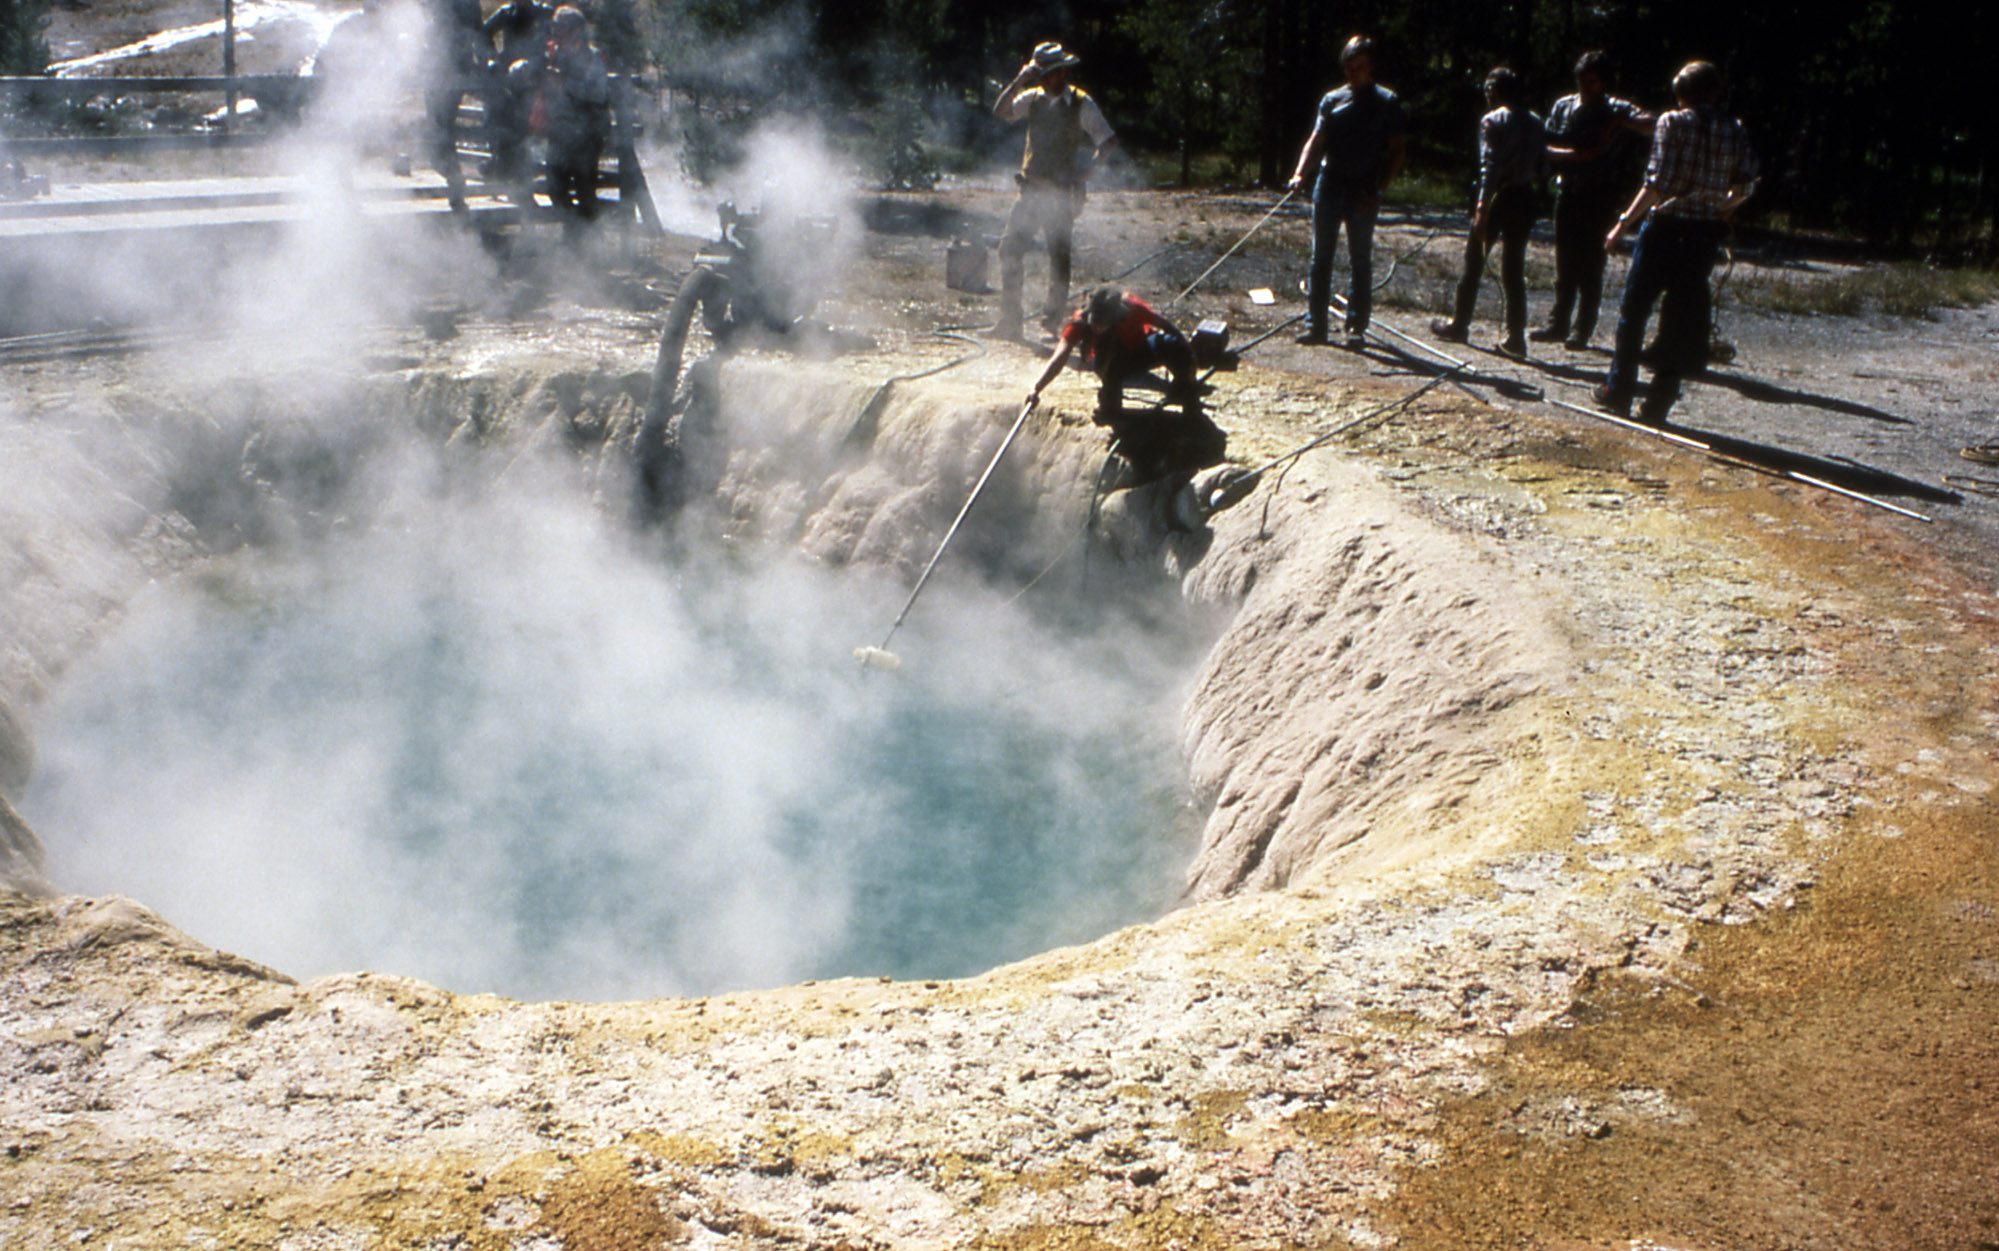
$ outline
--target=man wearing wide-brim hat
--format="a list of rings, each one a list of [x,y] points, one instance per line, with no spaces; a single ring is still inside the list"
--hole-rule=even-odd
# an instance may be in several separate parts
[[[1059,324],[1067,308],[1073,223],[1081,209],[1089,175],[1117,141],[1094,99],[1070,82],[1070,71],[1080,60],[1056,42],[1043,42],[1000,95],[992,111],[1003,120],[1027,122],[1027,135],[1021,167],[1015,179],[1020,189],[1000,243],[1002,286],[1000,317],[993,334],[1008,338],[1021,337],[1024,258],[1038,234],[1045,238],[1049,254],[1049,280],[1042,318],[1045,325]]]

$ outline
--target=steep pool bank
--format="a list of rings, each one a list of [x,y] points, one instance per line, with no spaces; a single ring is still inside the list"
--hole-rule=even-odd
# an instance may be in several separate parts
[[[583,1006],[453,996],[397,978],[336,976],[301,985],[206,950],[119,901],[8,902],[6,1082],[10,1233],[87,1230],[104,1245],[564,1245],[1148,1246],[1441,1245],[1477,1207],[1400,1210],[1402,1189],[1521,1131],[1456,1114],[1488,1089],[1517,1038],[1585,1036],[1670,1049],[1671,1033],[1634,1034],[1616,1014],[1577,1010],[1613,983],[1645,1003],[1703,975],[1702,937],[1720,924],[1783,941],[1763,916],[1812,909],[1833,880],[1812,867],[1877,827],[1870,814],[1960,829],[1989,812],[1990,681],[1978,668],[1992,616],[1900,534],[1765,485],[1440,398],[1222,516],[1205,542],[1110,529],[1104,541],[1191,575],[1194,592],[1242,603],[1199,680],[1188,723],[1197,777],[1219,805],[1200,861],[1214,897],[1091,943],[936,986],[853,980],[702,1000]],[[790,482],[751,446],[724,458],[728,525],[825,535],[827,560],[865,542],[912,560],[957,499],[924,486],[981,464],[993,410],[957,429],[933,416],[883,428],[936,460]],[[1556,1070],[1531,1122],[1601,1160],[1643,1130],[1679,1133],[1701,1093],[1686,1075],[1659,1071],[1606,1097]],[[1231,387],[1229,418],[1245,455],[1282,449],[1348,400],[1323,384],[1266,375]],[[1583,1224],[1597,1240],[1670,1237],[1672,1212],[1638,1203]],[[815,524],[832,497],[898,500],[915,525]],[[1883,705],[1912,663],[1905,641],[1939,677],[1919,706]],[[1043,436],[1021,466],[1094,456],[1089,441]],[[1065,472],[1018,485],[1025,498],[1061,500]],[[859,403],[866,365],[818,384]],[[1073,532],[1073,512],[1028,564],[1040,570]],[[967,389],[988,396],[1011,376],[1002,363]],[[517,425],[554,441],[574,422]],[[1024,559],[1016,530],[988,541]]]

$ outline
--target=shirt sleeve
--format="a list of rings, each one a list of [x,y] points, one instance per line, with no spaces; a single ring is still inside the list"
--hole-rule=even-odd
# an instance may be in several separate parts
[[[1677,181],[1683,177],[1684,158],[1678,136],[1684,115],[1676,111],[1663,114],[1659,119],[1644,184],[1663,196],[1671,196]]]
[[[1016,121],[1023,120],[1029,117],[1036,102],[1045,96],[1044,89],[1035,86],[1018,92],[1008,104],[1004,112],[1005,120]]]
[[[1079,117],[1080,127],[1095,147],[1101,148],[1115,137],[1114,132],[1104,117],[1100,108],[1094,98],[1084,94]]]
[[[1480,179],[1477,198],[1481,204],[1489,203],[1498,191],[1499,144],[1503,141],[1501,112],[1495,111],[1482,116],[1479,129],[1479,145]]]
[[[1567,146],[1569,117],[1568,98],[1564,97],[1556,102],[1550,109],[1546,122],[1546,135],[1548,140],[1562,146]]]

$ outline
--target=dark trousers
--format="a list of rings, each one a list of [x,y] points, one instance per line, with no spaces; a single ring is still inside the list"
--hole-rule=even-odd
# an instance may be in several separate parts
[[[1343,224],[1347,230],[1350,277],[1346,326],[1349,330],[1365,330],[1370,320],[1373,275],[1372,246],[1380,196],[1375,186],[1335,183],[1323,177],[1316,183],[1313,204],[1313,247],[1308,280],[1308,331],[1323,334],[1327,331],[1333,258]]]
[[[1496,238],[1501,252],[1501,283],[1504,300],[1505,335],[1509,343],[1523,338],[1526,316],[1525,253],[1535,214],[1534,192],[1530,186],[1508,187],[1497,193],[1489,206],[1486,237],[1468,236],[1463,271],[1457,290],[1453,324],[1460,332],[1468,328],[1473,316],[1487,256]]]
[[[446,181],[450,205],[455,209],[464,209],[466,184],[457,147],[458,135],[457,117],[462,97],[469,88],[468,84],[454,80],[428,90],[424,98],[428,125],[426,144],[431,164]]]
[[[1607,385],[1612,398],[1628,402],[1635,392],[1637,365],[1651,311],[1662,299],[1659,338],[1660,356],[1648,403],[1661,411],[1678,397],[1681,377],[1704,369],[1709,341],[1712,297],[1709,284],[1725,227],[1719,222],[1681,220],[1654,214],[1639,229],[1622,298]]]
[[[1125,349],[1113,339],[1106,341],[1097,358],[1096,367],[1099,376],[1098,409],[1100,416],[1116,415],[1122,411],[1124,389],[1128,382],[1163,364],[1175,385],[1184,387],[1194,380],[1194,364],[1191,346],[1181,335],[1159,329],[1147,335],[1142,346],[1136,349]]]
[[[565,136],[551,142],[548,162],[549,192],[552,204],[573,214],[565,222],[565,232],[574,235],[595,219],[598,205],[597,189],[599,168],[604,141],[602,134],[594,131],[586,134]]]
[[[1607,257],[1603,243],[1622,206],[1623,198],[1615,184],[1581,189],[1563,188],[1557,192],[1554,214],[1556,275],[1556,296],[1547,324],[1559,335],[1587,340],[1596,328]]]

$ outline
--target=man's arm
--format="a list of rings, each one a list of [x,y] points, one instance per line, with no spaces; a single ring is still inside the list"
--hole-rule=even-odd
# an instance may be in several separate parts
[[[1613,108],[1614,125],[1631,133],[1649,138],[1655,133],[1658,119],[1657,114],[1641,109],[1632,102],[1618,99]]]
[[[1041,374],[1036,380],[1025,401],[1027,405],[1032,406],[1038,404],[1042,392],[1061,372],[1073,351],[1074,344],[1063,338],[1058,344]]]
[[[1015,97],[1022,91],[1040,80],[1041,72],[1031,59],[1022,66],[1013,79],[1003,90],[992,108],[993,115],[1005,121],[1016,120],[1012,108]]]
[[[1499,174],[1498,151],[1500,124],[1495,113],[1489,113],[1481,118],[1479,130],[1479,153],[1480,177],[1470,230],[1473,237],[1480,240],[1484,239],[1489,221],[1490,206],[1498,191],[1497,183]]]
[[[1661,203],[1664,198],[1649,182],[1642,186],[1627,209],[1617,220],[1605,241],[1606,252],[1615,252],[1627,227],[1635,222],[1641,221],[1652,208]]]
[[[1377,190],[1378,194],[1384,192],[1392,184],[1403,168],[1406,156],[1406,137],[1399,132],[1389,138],[1385,146],[1385,157],[1382,175]]]
[[[1093,145],[1092,155],[1083,173],[1086,180],[1093,175],[1096,169],[1118,145],[1118,138],[1103,115],[1100,107],[1092,96],[1084,94],[1080,120],[1085,136]]]
[[[1295,191],[1302,187],[1309,171],[1316,165],[1323,145],[1322,131],[1316,126],[1302,149],[1294,172],[1287,184],[1287,190]]]

